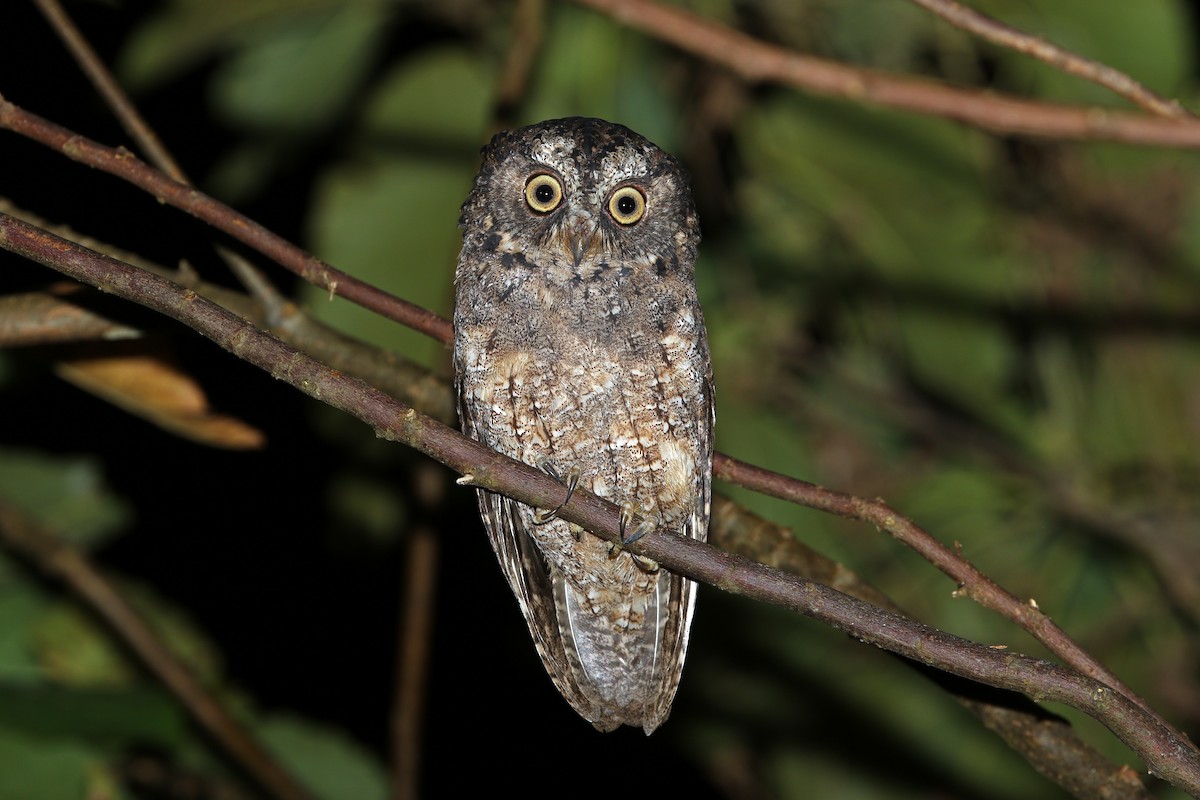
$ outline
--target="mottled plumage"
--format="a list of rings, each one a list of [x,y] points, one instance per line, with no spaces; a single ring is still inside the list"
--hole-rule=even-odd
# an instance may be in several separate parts
[[[675,159],[627,128],[595,119],[569,117],[498,134],[483,152],[483,164],[462,210],[463,246],[457,268],[454,357],[462,427],[469,436],[507,455],[565,478],[577,471],[580,486],[689,537],[705,540],[709,521],[713,410],[709,354],[693,276],[699,229],[687,178]],[[559,520],[539,521],[534,509],[481,490],[478,501],[489,538],[552,680],[574,708],[601,731],[627,724],[653,731],[669,714],[687,648],[696,585],[665,570],[649,573],[625,551],[610,557],[609,544]]]

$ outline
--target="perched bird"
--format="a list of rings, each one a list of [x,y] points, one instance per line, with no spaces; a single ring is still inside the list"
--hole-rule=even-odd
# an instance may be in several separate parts
[[[708,533],[714,412],[710,358],[693,273],[700,232],[687,176],[677,160],[628,128],[598,119],[569,117],[497,134],[483,151],[482,165],[460,215],[463,243],[456,274],[454,362],[461,424],[466,435],[564,481],[566,497],[576,485],[623,506],[630,521],[627,537],[656,526],[704,541]],[[652,733],[668,716],[685,660],[696,585],[553,516],[484,490],[478,502],[488,536],[552,681],[577,712],[603,732],[627,723]]]

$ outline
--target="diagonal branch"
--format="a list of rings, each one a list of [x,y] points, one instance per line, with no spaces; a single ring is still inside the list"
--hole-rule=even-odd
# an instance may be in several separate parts
[[[921,673],[935,682],[955,700],[1024,757],[1034,769],[1080,798],[1104,798],[1108,800],[1150,800],[1151,795],[1138,775],[1126,765],[1117,766],[1079,738],[1067,721],[1041,710],[1023,696],[985,697],[979,687],[935,670],[918,668]],[[843,566],[806,546],[792,531],[760,517],[718,494],[713,500],[710,541],[737,554],[817,582],[887,610],[903,613],[888,597]]]
[[[912,0],[910,1],[941,17],[952,25],[993,43],[1033,57],[1069,74],[1089,80],[1102,86],[1155,114],[1170,118],[1191,117],[1190,113],[1177,101],[1162,97],[1128,75],[1107,65],[1081,56],[1052,43],[1009,26],[987,15],[952,0]]]
[[[778,83],[821,96],[839,98],[954,120],[1000,134],[1014,134],[1077,140],[1097,140],[1193,149],[1200,148],[1200,119],[1155,117],[1103,109],[1039,102],[983,91],[955,87],[924,79],[898,76],[796,53],[764,42],[680,8],[669,7],[645,0],[574,0],[623,24],[710,62],[722,65],[749,81]]]
[[[1151,714],[1155,713],[1144,700],[1087,652],[1041,610],[1034,599],[1023,601],[997,584],[973,564],[881,500],[869,500],[776,473],[726,456],[714,458],[714,474],[719,478],[767,495],[846,518],[867,522],[886,532],[915,551],[958,584],[954,596],[965,596],[1015,622],[1073,668],[1125,695]]]
[[[977,644],[945,633],[815,583],[661,530],[628,547],[683,575],[727,591],[783,607],[845,631],[856,638],[931,667],[992,686],[1031,694],[1036,700],[1066,703],[1097,719],[1140,756],[1154,774],[1191,793],[1200,793],[1200,753],[1182,736],[1122,694],[1071,669]],[[371,425],[380,437],[413,447],[465,476],[460,482],[500,493],[533,507],[553,507],[561,496],[561,484],[542,472],[493,451],[380,392],[368,384],[335,371],[187,289],[51,235],[12,218],[0,215],[0,246],[91,285],[163,313],[190,326],[230,352],[308,394]],[[620,508],[580,489],[559,511],[559,516],[616,543],[620,538]]]
[[[17,107],[0,96],[0,128],[6,128],[57,150],[72,159],[117,176],[144,190],[162,202],[185,211],[260,252],[311,283],[434,338],[449,339],[450,323],[433,313],[351,276],[294,246],[281,237],[209,196],[154,169],[123,148],[108,148]]]
[[[143,120],[135,107],[86,39],[75,25],[58,0],[33,0],[37,5],[91,82],[103,97],[129,135],[138,142],[149,159],[172,178],[181,182],[187,182],[185,174],[159,139],[152,128]]]
[[[0,501],[0,544],[63,583],[114,630],[154,676],[163,683],[207,733],[222,744],[241,767],[274,797],[290,800],[310,800],[310,795],[195,678],[186,666],[168,648],[104,576],[75,548],[37,527],[7,503]]]

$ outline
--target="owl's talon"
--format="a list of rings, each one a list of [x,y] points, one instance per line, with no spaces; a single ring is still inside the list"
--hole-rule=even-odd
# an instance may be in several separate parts
[[[572,467],[568,473],[566,481],[564,482],[553,465],[543,457],[538,462],[538,468],[549,476],[558,481],[566,484],[567,492],[562,502],[553,509],[539,509],[535,511],[533,518],[535,524],[544,524],[555,518],[560,510],[567,505],[578,485],[581,475],[579,467]]]
[[[635,511],[631,503],[626,502],[622,506],[622,510],[619,529],[621,544],[626,545],[634,542],[657,528],[656,520],[642,516]],[[628,532],[629,524],[635,520],[638,521],[631,534]]]
[[[611,560],[616,558],[623,550],[622,544],[615,542],[609,542],[607,552],[608,558]]]
[[[657,561],[644,556],[632,555],[633,563],[643,572],[647,574],[654,574],[658,572],[660,567]]]

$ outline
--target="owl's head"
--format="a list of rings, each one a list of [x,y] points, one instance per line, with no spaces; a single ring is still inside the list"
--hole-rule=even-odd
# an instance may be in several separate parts
[[[692,270],[700,231],[686,173],[675,159],[627,127],[597,119],[576,117],[549,121],[497,134],[483,151],[483,164],[464,206],[460,223],[464,236],[464,252],[518,254],[535,266],[569,269],[575,276],[600,274],[610,269]]]

